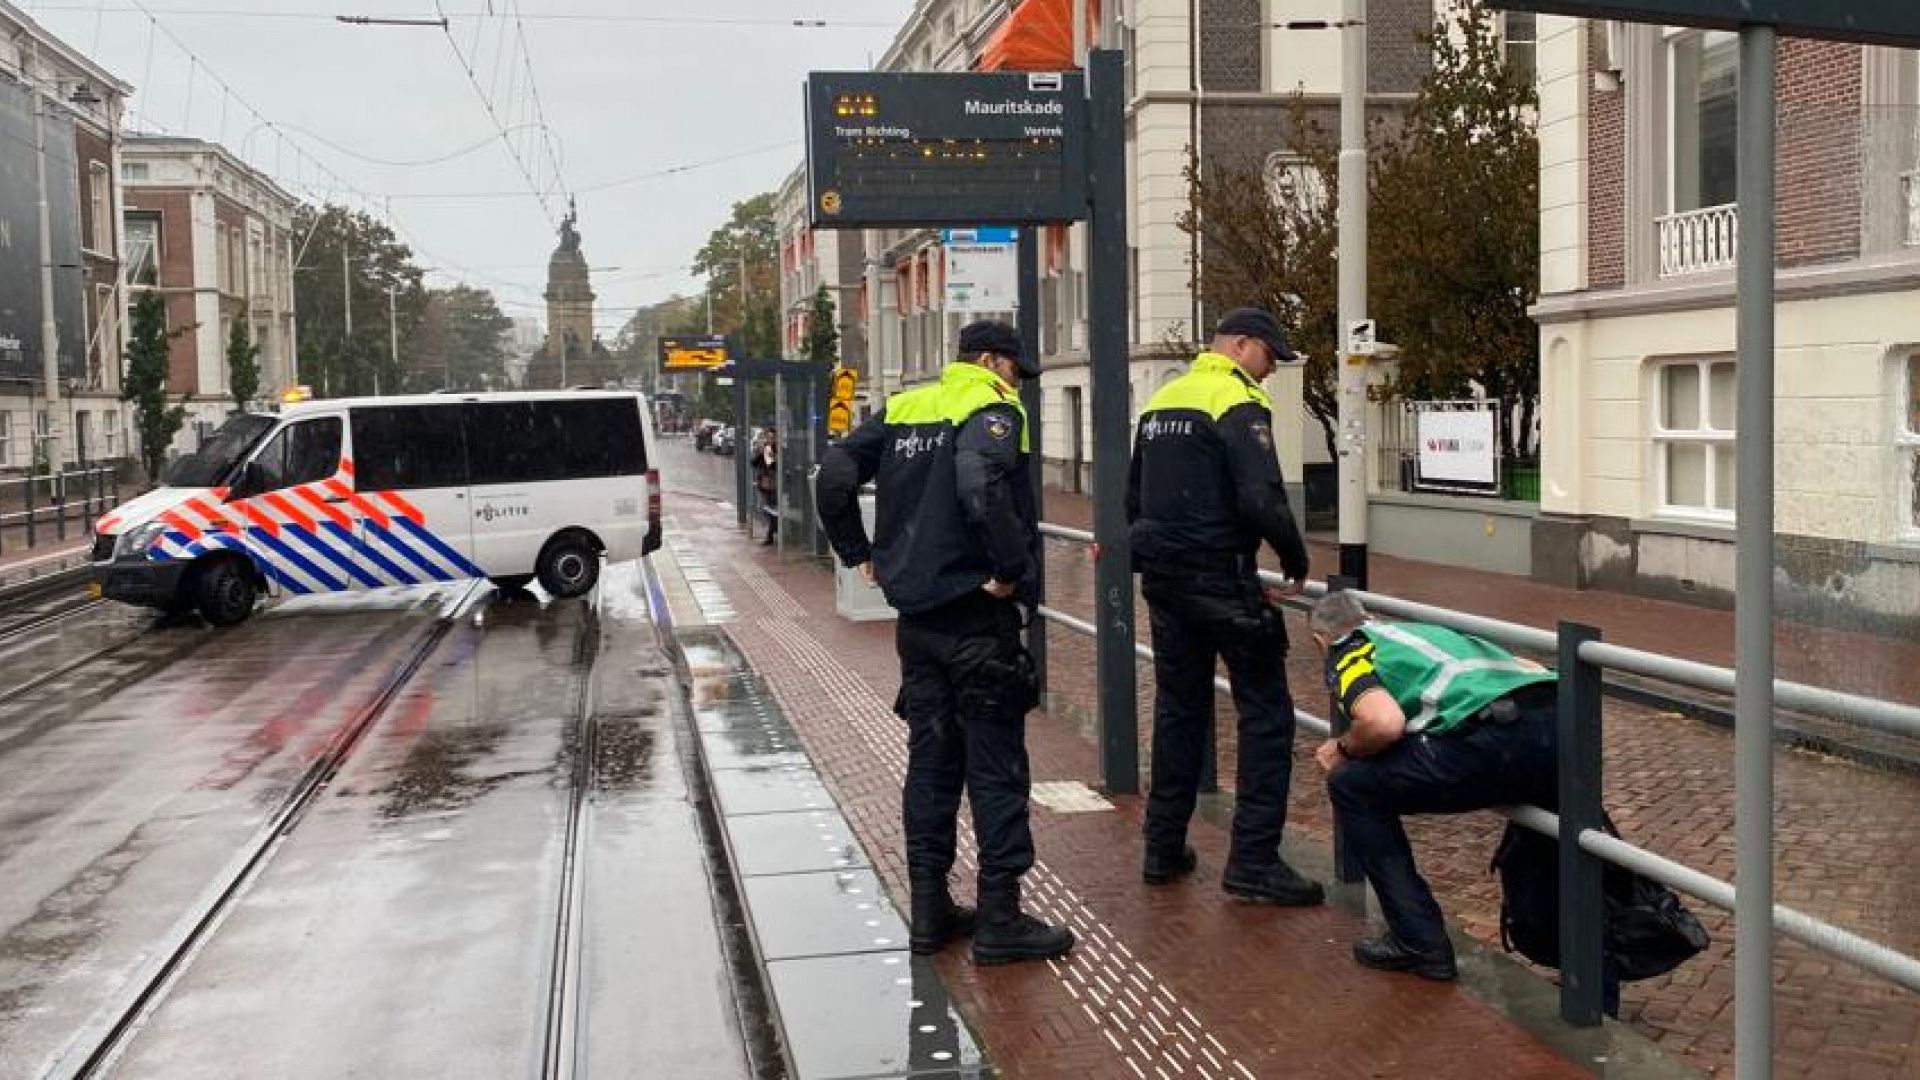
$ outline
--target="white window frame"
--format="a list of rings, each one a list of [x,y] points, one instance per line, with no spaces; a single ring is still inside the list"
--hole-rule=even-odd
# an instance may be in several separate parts
[[[1654,482],[1653,499],[1657,517],[1729,524],[1735,521],[1736,511],[1714,505],[1719,501],[1717,459],[1720,454],[1736,454],[1735,430],[1713,428],[1711,369],[1716,365],[1734,365],[1734,356],[1721,355],[1659,360],[1649,364],[1649,429],[1653,453],[1652,470]],[[1708,446],[1705,467],[1703,505],[1677,504],[1670,499],[1669,446],[1690,444]],[[1665,428],[1665,370],[1681,366],[1698,367],[1699,428],[1680,430]]]
[[[1920,415],[1916,415],[1914,398],[1920,391],[1915,381],[1920,375],[1920,349],[1907,354],[1893,365],[1893,443],[1896,463],[1893,506],[1896,535],[1906,541],[1920,541]]]
[[[88,184],[89,216],[85,250],[92,255],[108,256],[112,250],[113,183],[110,168],[104,163],[92,160],[88,165]]]
[[[134,272],[140,267],[132,260],[135,253],[132,248],[132,229],[128,229],[129,246],[122,256],[129,272],[128,282],[135,287],[159,287],[161,283],[160,276],[164,227],[164,218],[162,212],[145,210],[128,210],[125,215],[129,224],[134,220],[153,223],[151,245],[147,253],[147,263],[150,267],[153,280],[151,284],[134,280]]]
[[[1496,26],[1500,41],[1503,59],[1509,66],[1513,63],[1512,46],[1523,45],[1530,51],[1529,71],[1537,83],[1538,62],[1539,14],[1528,12],[1501,11]],[[1511,38],[1509,30],[1512,20],[1518,17],[1534,19],[1533,36],[1525,38]]]
[[[1674,56],[1680,45],[1690,40],[1703,40],[1707,34],[1720,34],[1729,32],[1687,28],[1668,27],[1664,29],[1661,60],[1664,68],[1666,164],[1664,182],[1665,207],[1668,214],[1684,213],[1711,208],[1703,206],[1682,211],[1678,206],[1676,176],[1681,164],[1678,141],[1678,65]],[[1698,167],[1698,146],[1692,158],[1694,168]]]

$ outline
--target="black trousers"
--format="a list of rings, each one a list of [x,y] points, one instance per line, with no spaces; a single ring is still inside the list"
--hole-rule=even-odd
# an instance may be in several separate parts
[[[1018,606],[977,591],[934,610],[899,617],[896,642],[901,664],[901,687],[896,709],[909,728],[909,761],[902,799],[910,878],[945,880],[955,860],[957,814],[963,788],[970,799],[979,859],[978,889],[983,896],[1017,892],[1019,878],[1033,865],[1034,851],[1029,822],[1030,767],[1024,740],[1027,701],[1015,685],[1021,623]]]
[[[1552,683],[1520,692],[1516,718],[1504,723],[1481,721],[1464,731],[1433,736],[1409,735],[1374,757],[1344,762],[1328,778],[1330,798],[1350,849],[1373,889],[1390,928],[1405,943],[1424,950],[1447,944],[1443,915],[1428,884],[1417,871],[1401,818],[1407,814],[1455,814],[1505,805],[1532,804],[1550,810],[1557,809],[1557,706]]]
[[[1243,569],[1231,571],[1144,570],[1142,586],[1150,611],[1156,685],[1150,790],[1145,823],[1146,842],[1151,851],[1180,852],[1195,805],[1214,709],[1216,659],[1226,661],[1238,718],[1238,766],[1230,861],[1236,866],[1258,871],[1277,863],[1290,785],[1295,716],[1286,676],[1287,639],[1280,614],[1267,604],[1250,560]]]

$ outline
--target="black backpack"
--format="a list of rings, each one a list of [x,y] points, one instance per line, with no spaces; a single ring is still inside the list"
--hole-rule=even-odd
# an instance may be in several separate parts
[[[1665,974],[1706,949],[1710,939],[1702,926],[1672,890],[1648,878],[1608,863],[1602,872],[1605,913],[1604,949],[1622,981],[1639,981]],[[1501,933],[1503,947],[1543,966],[1557,969],[1560,965],[1558,841],[1517,824],[1509,822],[1492,862],[1502,881]],[[1620,835],[1611,820],[1603,817],[1603,826],[1610,835]]]

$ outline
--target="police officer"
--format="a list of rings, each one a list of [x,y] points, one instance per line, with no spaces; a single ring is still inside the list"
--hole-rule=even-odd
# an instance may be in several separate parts
[[[883,414],[868,420],[827,453],[817,483],[817,505],[832,545],[843,563],[877,582],[896,611],[902,686],[895,707],[909,727],[909,760],[903,798],[911,897],[911,948],[925,956],[972,932],[974,960],[985,965],[1066,954],[1075,943],[1071,931],[1033,919],[1021,911],[1019,882],[1034,860],[1028,808],[1030,773],[1024,738],[1025,715],[1039,700],[1032,662],[1021,643],[1022,610],[1036,603],[1040,544],[1027,466],[1027,419],[1015,390],[1021,378],[1038,376],[1038,361],[1024,354],[1018,334],[1005,323],[980,321],[960,331],[959,359],[947,366],[939,383],[891,397]],[[979,860],[978,915],[954,903],[946,881],[955,858],[956,819],[963,786],[971,800]],[[869,541],[858,506],[857,491],[877,477],[877,535]]]
[[[1291,772],[1295,718],[1285,672],[1287,639],[1277,600],[1257,578],[1256,554],[1263,541],[1272,547],[1296,589],[1308,574],[1308,553],[1288,507],[1271,433],[1271,402],[1259,383],[1279,364],[1296,359],[1275,319],[1264,311],[1237,308],[1219,322],[1211,349],[1153,397],[1138,422],[1127,505],[1135,565],[1150,610],[1156,684],[1150,796],[1146,814],[1143,877],[1148,884],[1166,884],[1194,872],[1198,861],[1185,836],[1195,803],[1213,710],[1216,657],[1226,660],[1238,715],[1238,775],[1231,847],[1222,887],[1236,898],[1282,905],[1312,905],[1324,901],[1323,887],[1300,876],[1279,857]]]
[[[1349,848],[1373,888],[1389,931],[1353,946],[1355,960],[1365,966],[1443,981],[1456,978],[1455,957],[1434,894],[1416,869],[1401,818],[1404,814],[1461,813],[1509,803],[1556,807],[1557,677],[1552,671],[1480,639],[1434,625],[1373,621],[1353,594],[1340,591],[1320,601],[1309,618],[1310,630],[1326,657],[1326,679],[1338,707],[1352,723],[1348,734],[1319,746],[1315,758],[1328,773],[1329,795]],[[1607,977],[1609,1011],[1617,1011],[1618,979]]]

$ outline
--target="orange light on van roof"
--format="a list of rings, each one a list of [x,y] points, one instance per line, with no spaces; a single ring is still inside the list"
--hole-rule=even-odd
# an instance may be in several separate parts
[[[310,387],[303,385],[291,386],[281,394],[281,400],[282,404],[295,404],[311,400],[312,394]]]

